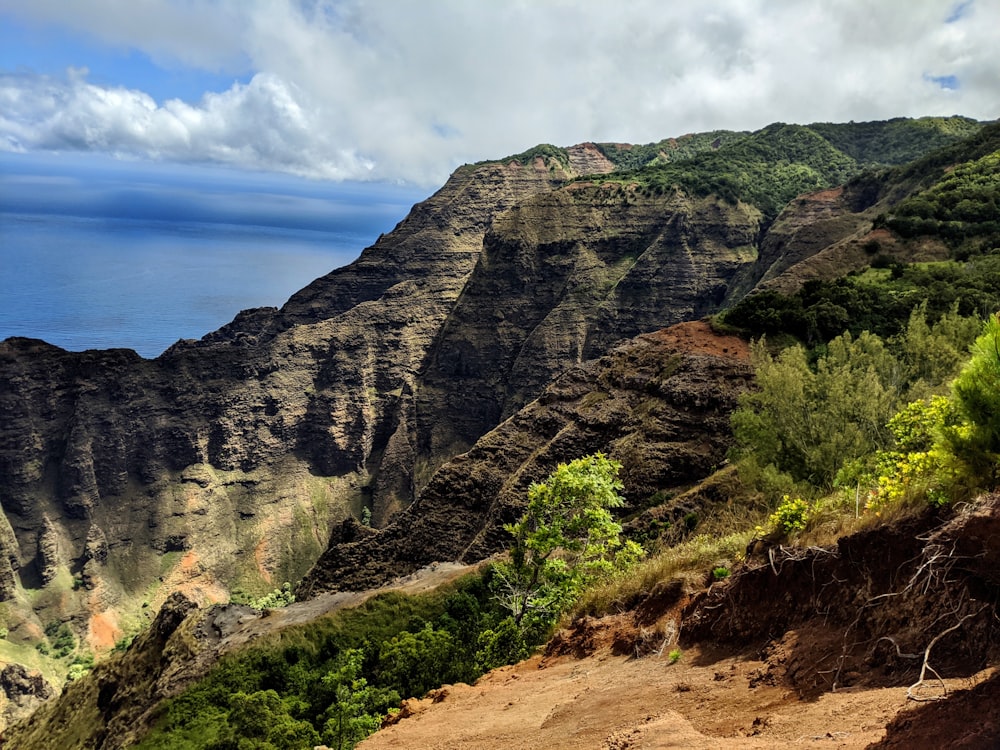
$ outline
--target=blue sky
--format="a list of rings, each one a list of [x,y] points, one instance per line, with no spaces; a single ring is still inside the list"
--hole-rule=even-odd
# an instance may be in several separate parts
[[[0,0],[0,151],[31,154],[75,153],[161,165],[184,164],[298,176],[323,181],[403,182],[430,191],[461,163],[502,156],[544,142],[566,145],[589,140],[643,142],[714,128],[755,129],[772,122],[856,121],[903,116],[960,114],[994,120],[1000,100],[1000,68],[995,63],[1000,7],[996,0],[847,0],[803,3],[799,0],[634,0],[623,5],[594,0],[476,2],[453,0],[144,0]]]
[[[231,72],[216,72],[175,64],[158,65],[142,50],[123,44],[107,45],[91,36],[54,23],[33,22],[9,11],[0,14],[0,70],[14,72],[21,69],[59,78],[70,68],[85,68],[89,70],[88,81],[107,87],[119,86],[146,91],[159,103],[173,97],[195,102],[207,91],[225,90],[237,82],[247,83],[250,77],[249,61],[244,69],[236,69]]]

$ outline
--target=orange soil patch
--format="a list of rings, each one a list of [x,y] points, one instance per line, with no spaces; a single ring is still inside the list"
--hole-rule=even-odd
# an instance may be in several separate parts
[[[94,613],[89,618],[87,640],[92,650],[96,652],[105,652],[113,648],[115,644],[122,634],[122,630],[118,626],[113,613],[109,612]]]
[[[805,700],[778,680],[768,679],[768,664],[751,656],[691,648],[673,665],[666,653],[638,659],[612,655],[606,650],[580,660],[565,656],[543,661],[539,656],[516,666],[493,671],[473,685],[447,686],[420,700],[406,700],[402,714],[407,717],[380,731],[358,746],[364,750],[419,748],[426,750],[510,750],[544,748],[552,750],[664,750],[668,748],[769,748],[793,746],[833,748],[863,748],[883,737],[887,723],[901,712],[915,707],[906,700],[906,686],[863,690],[847,689]],[[968,681],[950,681],[951,689],[968,686]]]
[[[802,196],[801,199],[820,202],[827,202],[839,199],[843,193],[843,187],[841,186],[822,190]]]
[[[210,571],[206,569],[197,553],[189,550],[180,561],[165,577],[156,601],[152,602],[157,606],[161,605],[169,592],[179,591],[200,604],[219,602],[229,600],[229,591],[217,581]]]
[[[745,341],[736,336],[716,334],[706,320],[681,323],[646,335],[644,337],[665,343],[685,353],[698,353],[749,361],[750,357],[749,347]]]
[[[180,563],[180,570],[186,575],[198,574],[197,567],[199,563],[199,558],[196,552],[190,551],[185,554]]]
[[[254,557],[258,573],[264,581],[270,584],[272,580],[271,572],[266,568],[266,562],[270,556],[268,549],[268,540],[266,534],[254,548]]]

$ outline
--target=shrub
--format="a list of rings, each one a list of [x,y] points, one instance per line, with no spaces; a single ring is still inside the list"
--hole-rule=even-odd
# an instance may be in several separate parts
[[[628,567],[640,558],[644,551],[636,542],[620,540],[621,525],[614,520],[610,510],[624,505],[624,499],[618,494],[623,485],[618,476],[620,465],[599,453],[558,466],[545,482],[531,484],[528,493],[528,508],[519,522],[504,527],[515,538],[509,561],[498,563],[493,569],[496,595],[502,606],[509,610],[516,625],[533,626],[532,620],[549,622],[574,602],[586,585]]]
[[[800,498],[795,498],[785,495],[773,514],[769,518],[769,523],[772,529],[786,536],[804,530],[809,517],[810,509],[810,503]]]

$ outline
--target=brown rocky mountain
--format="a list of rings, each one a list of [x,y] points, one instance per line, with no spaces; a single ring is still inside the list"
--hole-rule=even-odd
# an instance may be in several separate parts
[[[682,489],[696,477],[705,477],[724,461],[729,442],[728,418],[740,393],[750,386],[752,375],[746,343],[736,337],[715,336],[704,322],[693,322],[632,339],[603,357],[570,368],[544,389],[539,397],[477,441],[474,448],[444,464],[421,491],[419,499],[379,532],[362,528],[351,518],[334,534],[330,546],[300,585],[298,595],[308,597],[329,589],[357,590],[380,586],[438,560],[474,562],[494,554],[507,546],[502,524],[518,520],[529,483],[543,480],[564,458],[602,451],[621,461],[626,497],[645,499],[659,492]],[[704,508],[685,506],[668,515],[671,523],[682,523],[682,516]]]
[[[200,341],[183,341],[150,362],[126,350],[69,353],[35,340],[10,339],[0,345],[0,398],[5,416],[0,441],[0,484],[5,517],[0,573],[4,599],[17,603],[7,623],[15,638],[38,638],[40,625],[71,618],[94,649],[107,648],[147,610],[177,588],[202,598],[224,598],[232,585],[258,589],[302,577],[325,547],[332,528],[367,505],[379,526],[411,503],[435,469],[534,398],[554,375],[604,351],[615,341],[716,310],[736,269],[754,260],[760,213],[750,207],[675,195],[657,198],[585,184],[562,187],[572,173],[540,158],[524,166],[516,161],[465,168],[352,264],[312,283],[279,310],[252,310]]]
[[[649,190],[637,180],[574,180],[581,172],[606,174],[615,167],[608,148],[586,144],[460,168],[445,185],[351,264],[311,283],[280,309],[252,309],[200,341],[182,341],[153,361],[124,350],[68,353],[39,341],[15,338],[0,343],[0,595],[9,644],[30,646],[64,622],[98,653],[139,628],[174,590],[200,601],[225,600],[236,586],[258,592],[305,577],[300,594],[378,583],[435,559],[477,559],[500,549],[500,524],[514,517],[523,488],[558,462],[595,449],[608,450],[626,464],[627,496],[635,509],[658,492],[679,488],[708,473],[724,456],[727,412],[748,377],[747,366],[729,352],[681,347],[684,328],[662,335],[649,332],[711,314],[763,281],[788,272],[833,247],[846,264],[865,262],[859,248],[870,229],[875,199],[840,190],[808,194],[770,218],[757,205],[691,189]],[[378,532],[350,522],[368,508]]]

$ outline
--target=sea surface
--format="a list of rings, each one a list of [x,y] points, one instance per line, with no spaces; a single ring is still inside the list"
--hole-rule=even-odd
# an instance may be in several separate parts
[[[153,358],[180,338],[198,338],[230,321],[243,308],[281,305],[290,295],[314,279],[350,262],[375,238],[299,229],[106,218],[95,219],[69,216],[0,214],[0,339],[15,336],[37,337],[68,350],[126,347]]]
[[[179,339],[199,338],[232,320],[244,308],[281,305],[295,292],[317,278],[356,259],[383,232],[389,231],[425,193],[396,186],[325,184],[288,177],[236,174],[215,170],[139,166],[80,159],[73,161],[0,154],[0,340],[13,336],[38,338],[72,351],[125,347],[154,358]]]

